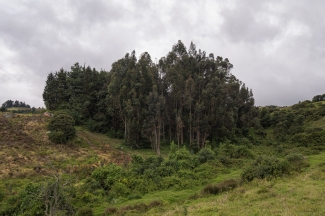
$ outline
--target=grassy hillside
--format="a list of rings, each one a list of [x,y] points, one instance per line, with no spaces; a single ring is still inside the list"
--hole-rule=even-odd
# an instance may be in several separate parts
[[[35,175],[34,167],[41,167],[46,173],[46,168],[49,167],[49,163],[57,163],[59,169],[74,169],[74,167],[81,165],[90,165],[99,166],[95,163],[105,163],[112,162],[120,164],[129,160],[128,154],[117,148],[122,141],[113,139],[101,134],[93,134],[78,127],[77,136],[68,146],[62,145],[56,145],[48,141],[46,125],[48,118],[42,115],[27,115],[17,114],[12,118],[5,118],[0,116],[0,144],[2,161],[0,169],[1,170],[0,177],[3,178],[24,173],[24,175],[31,176]]]
[[[36,215],[44,215],[45,208],[43,201],[54,201],[50,196],[55,195],[53,187],[57,184],[61,187],[57,196],[63,201],[58,207],[57,215],[78,214],[83,215],[142,215],[324,215],[325,189],[325,155],[323,138],[321,134],[325,127],[325,119],[322,115],[322,103],[313,104],[299,107],[288,107],[278,110],[279,113],[270,112],[270,119],[291,117],[291,113],[298,113],[304,116],[302,128],[297,132],[290,134],[295,127],[293,122],[287,133],[277,132],[277,127],[281,126],[283,119],[275,126],[267,126],[265,138],[259,137],[249,140],[242,137],[238,143],[225,142],[195,155],[183,148],[171,150],[169,145],[162,147],[162,158],[155,157],[155,153],[151,149],[135,150],[123,145],[123,140],[113,139],[103,134],[92,133],[81,127],[77,127],[76,137],[65,145],[55,145],[48,140],[46,126],[49,118],[39,114],[16,114],[11,118],[4,118],[0,112],[0,154],[2,161],[0,165],[0,215],[29,215],[31,211]],[[243,179],[243,173],[250,172],[255,175],[252,181]],[[295,136],[311,139],[307,144],[291,137]],[[261,174],[271,174],[262,178],[256,177]],[[271,173],[266,168],[275,169]],[[253,168],[259,166],[259,171]],[[267,162],[259,164],[261,160]],[[135,154],[139,157],[131,156]]]

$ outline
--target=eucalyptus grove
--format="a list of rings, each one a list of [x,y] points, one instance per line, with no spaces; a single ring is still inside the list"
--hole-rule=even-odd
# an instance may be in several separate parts
[[[99,72],[89,67],[81,66],[77,63],[71,67],[71,71],[67,72],[62,69],[58,72],[50,73],[46,81],[43,98],[47,108],[52,110],[69,109],[77,123],[87,124],[91,130],[113,134],[123,133],[126,143],[134,147],[151,147],[159,156],[161,140],[174,141],[179,145],[187,144],[194,149],[199,149],[205,146],[206,141],[222,142],[225,138],[232,140],[239,136],[247,136],[250,128],[259,124],[259,111],[254,105],[254,100],[252,92],[230,72],[233,66],[227,58],[216,57],[212,54],[207,55],[205,51],[197,50],[195,45],[191,43],[188,51],[182,42],[178,41],[167,55],[154,64],[148,52],[144,52],[137,60],[135,51],[128,53],[122,58],[113,63],[110,72],[103,71]]]

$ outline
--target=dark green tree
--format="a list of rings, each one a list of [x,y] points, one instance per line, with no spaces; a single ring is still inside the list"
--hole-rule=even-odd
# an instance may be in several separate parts
[[[76,132],[75,126],[74,128],[75,123],[74,119],[69,115],[63,112],[58,111],[50,121],[48,125],[48,130],[52,132],[49,133],[49,139],[53,142],[59,144],[61,143],[65,143],[69,140],[73,138]]]

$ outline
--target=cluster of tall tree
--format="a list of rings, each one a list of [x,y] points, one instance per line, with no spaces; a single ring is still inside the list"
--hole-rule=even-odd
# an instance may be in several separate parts
[[[30,108],[30,105],[29,105],[24,102],[16,100],[15,101],[11,100],[8,100],[2,104],[2,107],[7,108],[15,107],[19,107]]]
[[[71,71],[61,70],[57,72],[48,74],[43,96],[46,107],[51,110],[64,109],[69,109],[77,123],[88,123],[94,130],[102,132],[113,131],[117,132],[122,130],[127,143],[135,147],[140,147],[144,145],[150,145],[160,155],[160,140],[173,140],[180,145],[186,143],[195,148],[203,148],[207,140],[219,142],[225,139],[233,139],[237,136],[245,136],[252,127],[259,126],[258,116],[259,112],[255,106],[252,92],[229,71],[234,67],[228,60],[219,56],[215,58],[213,54],[206,55],[205,51],[197,50],[195,45],[191,43],[188,51],[182,42],[178,41],[167,55],[161,58],[157,63],[153,62],[149,54],[145,52],[137,59],[134,51],[123,58],[113,63],[110,72],[98,71],[89,67],[82,67],[77,63],[71,67]]]
[[[102,123],[106,122],[107,112],[107,107],[105,101],[107,93],[107,77],[108,73],[103,70],[99,72],[94,68],[82,66],[77,63],[72,66],[70,71],[66,71],[62,69],[54,73],[50,73],[47,78],[45,87],[43,93],[43,98],[46,108],[50,110],[67,110],[74,118],[77,124],[89,123],[87,121],[97,120]],[[97,131],[104,132],[102,128],[98,128]]]

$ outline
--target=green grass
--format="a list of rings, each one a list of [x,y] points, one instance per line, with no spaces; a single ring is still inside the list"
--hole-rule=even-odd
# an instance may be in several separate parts
[[[325,210],[323,203],[325,202],[325,165],[318,167],[325,159],[325,152],[318,155],[314,155],[309,157],[312,166],[303,172],[287,177],[275,179],[271,181],[263,180],[255,180],[250,183],[245,183],[233,190],[216,196],[213,195],[193,200],[181,198],[165,205],[161,208],[153,209],[149,211],[146,215],[184,215],[184,209],[186,208],[187,215],[323,215]],[[231,173],[228,177],[234,177],[240,173],[240,170]],[[182,193],[180,195],[175,197],[181,197]],[[156,197],[148,195],[147,197]],[[225,179],[220,177],[220,180]]]
[[[321,152],[320,154],[308,156],[308,159],[312,167],[313,166],[317,166],[321,165],[325,163],[325,152]]]

